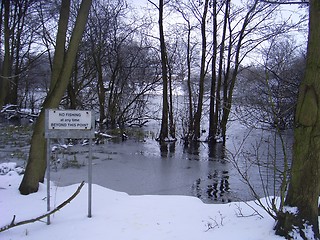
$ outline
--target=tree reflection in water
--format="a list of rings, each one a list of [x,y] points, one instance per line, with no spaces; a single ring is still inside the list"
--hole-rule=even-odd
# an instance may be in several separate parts
[[[175,153],[176,141],[171,141],[173,142],[159,142],[160,149],[160,153],[162,158],[169,158],[173,157]]]
[[[196,196],[201,199],[206,200],[224,202],[230,202],[234,199],[231,199],[230,194],[230,187],[229,180],[228,171],[219,171],[215,170],[213,173],[208,175],[206,179],[200,179],[202,178],[197,179],[192,187],[192,189],[195,195]]]
[[[220,167],[227,164],[225,146],[221,143],[215,143],[213,144],[208,144],[208,161],[211,163],[217,163],[217,169],[213,169],[208,173],[206,178],[198,178],[194,183],[192,187],[192,191],[194,195],[203,200],[211,202],[215,201],[222,202],[230,202],[235,199],[231,198],[230,190],[229,175],[229,171],[224,168],[225,167]],[[199,148],[201,144],[205,144],[200,142],[195,142],[189,145],[185,151],[191,156],[192,160],[199,160],[199,156],[200,152]]]

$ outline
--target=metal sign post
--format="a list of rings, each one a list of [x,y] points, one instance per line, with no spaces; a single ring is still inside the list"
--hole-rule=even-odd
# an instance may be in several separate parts
[[[51,153],[50,148],[51,142],[49,137],[47,140],[47,146],[46,150],[47,158],[46,164],[47,162],[47,170],[46,168],[47,176],[47,212],[51,211],[50,210],[50,151]],[[50,225],[50,215],[48,215],[47,220],[47,225]]]
[[[92,209],[91,205],[92,207],[92,149],[93,148],[89,147],[89,156],[88,173],[88,217],[91,218],[92,216],[91,209]],[[92,143],[92,138],[90,138],[89,140],[89,144],[91,147]]]
[[[95,136],[94,129],[94,119],[93,115],[91,111],[81,110],[67,110],[45,109],[45,137],[47,140],[47,211],[50,212],[50,156],[51,148],[50,150],[51,139],[61,139],[69,138],[73,139],[88,138],[89,140],[89,149],[88,172],[88,217],[91,218],[92,216],[91,210],[92,208],[92,146],[92,140]],[[50,215],[47,218],[47,224],[50,225]]]

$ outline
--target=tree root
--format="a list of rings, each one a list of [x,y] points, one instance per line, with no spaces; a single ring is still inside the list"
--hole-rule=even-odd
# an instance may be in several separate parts
[[[32,223],[40,220],[53,214],[58,211],[69,203],[79,194],[81,190],[84,185],[84,181],[83,180],[75,192],[66,200],[58,206],[52,210],[38,217],[31,219],[18,222],[15,223],[15,220],[16,216],[14,215],[12,220],[10,224],[7,225],[0,228],[0,232],[1,232],[5,231],[14,227],[20,226],[26,224]]]

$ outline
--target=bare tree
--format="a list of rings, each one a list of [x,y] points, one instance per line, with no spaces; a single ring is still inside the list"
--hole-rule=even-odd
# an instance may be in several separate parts
[[[180,13],[185,22],[185,32],[181,33],[186,35],[185,45],[186,44],[186,72],[188,103],[188,121],[187,119],[188,130],[183,137],[186,142],[193,141],[198,141],[200,137],[201,127],[201,122],[203,110],[205,87],[205,80],[208,70],[208,55],[207,28],[209,5],[209,1],[200,2],[202,1],[175,1],[172,5],[173,9],[179,13]],[[200,59],[198,64],[193,60],[196,50],[198,44],[198,40],[192,42],[192,37],[194,37],[200,41]],[[196,82],[192,83],[192,77],[195,77],[196,71],[198,75]],[[201,38],[198,37],[199,31]]]
[[[192,140],[192,136],[194,133],[194,119],[197,102],[198,88],[198,81],[195,76],[195,72],[198,72],[198,46],[201,45],[197,37],[200,23],[198,16],[199,12],[195,12],[196,5],[191,2],[180,1],[176,0],[171,2],[171,8],[181,16],[184,22],[177,24],[174,30],[175,34],[180,41],[181,47],[175,54],[175,64],[179,65],[179,68],[176,73],[179,77],[179,79],[184,87],[186,102],[185,106],[180,110],[179,108],[179,114],[183,132],[182,133],[182,137],[187,145]]]
[[[39,43],[39,39],[37,33],[38,26],[34,23],[38,21],[38,16],[34,12],[37,8],[38,2],[27,0],[20,0],[18,1],[3,1],[1,5],[4,10],[2,13],[4,21],[0,21],[3,26],[4,37],[3,41],[4,45],[4,56],[2,70],[2,74],[3,78],[0,83],[2,85],[0,93],[0,109],[5,104],[9,103],[12,104],[21,105],[22,100],[18,94],[19,89],[21,82],[23,85],[28,72],[34,59],[33,46]]]
[[[56,44],[56,49],[53,64],[53,70],[51,80],[50,92],[47,96],[43,105],[44,109],[51,108],[57,108],[67,88],[72,71],[73,66],[81,39],[85,27],[91,4],[91,0],[83,0],[80,7],[78,15],[70,41],[67,52],[65,54],[66,33],[68,24],[70,8],[70,0],[63,0],[62,2]],[[28,161],[25,174],[19,188],[21,194],[29,194],[38,191],[39,182],[44,182],[45,168],[51,166],[46,166],[45,155],[44,122],[44,111],[42,111],[36,123],[32,138]]]
[[[211,100],[209,133],[208,140],[213,141],[218,137],[221,136],[224,142],[226,139],[226,132],[228,120],[232,106],[233,94],[234,89],[238,74],[241,69],[241,64],[247,55],[250,53],[262,43],[274,35],[275,33],[269,33],[265,31],[265,25],[270,22],[277,7],[256,0],[241,8],[235,8],[231,5],[225,5],[224,18],[222,25],[222,35],[220,44],[214,39],[215,47],[219,47],[219,53],[218,57],[214,56],[212,59],[217,61],[217,66],[212,68],[214,72],[211,74],[217,74],[217,77],[213,76],[211,95]],[[289,26],[280,24],[277,28],[276,34],[283,33]],[[214,24],[213,29],[218,28]],[[213,51],[213,56],[217,53]]]
[[[200,138],[201,128],[201,121],[203,106],[204,88],[204,84],[206,73],[206,64],[207,46],[206,27],[208,10],[209,4],[209,0],[205,0],[203,4],[204,4],[203,8],[203,12],[201,16],[201,37],[202,41],[201,46],[201,61],[200,66],[199,85],[198,100],[197,104],[197,108],[194,116],[193,127],[194,132],[192,136],[193,140],[197,140]]]
[[[161,122],[160,133],[157,139],[161,143],[166,141],[170,138],[175,141],[175,131],[173,117],[173,109],[171,109],[172,105],[169,98],[170,94],[170,83],[168,65],[168,56],[165,38],[164,19],[164,12],[165,8],[163,7],[169,2],[164,2],[163,0],[159,0],[158,5],[150,0],[147,1],[154,6],[157,10],[159,14],[158,15],[158,26],[159,32],[160,52],[161,66],[162,88],[162,93],[163,91],[162,100],[162,113]]]
[[[243,123],[250,126],[257,125],[261,127],[270,128],[288,129],[293,127],[294,119],[294,112],[296,104],[298,89],[300,83],[303,77],[305,66],[305,54],[291,38],[286,39],[283,35],[280,39],[276,38],[270,41],[270,45],[263,51],[264,59],[262,65],[251,66],[245,69],[239,74],[238,89],[236,100],[238,102],[237,107],[237,114]]]

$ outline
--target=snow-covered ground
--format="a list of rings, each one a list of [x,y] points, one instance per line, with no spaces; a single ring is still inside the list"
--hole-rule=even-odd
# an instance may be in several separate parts
[[[188,196],[131,196],[125,193],[111,190],[97,185],[93,185],[92,212],[92,218],[87,217],[88,206],[87,185],[85,185],[79,195],[70,203],[52,216],[50,225],[46,225],[46,220],[16,227],[0,233],[0,239],[7,240],[21,240],[25,239],[40,240],[66,240],[85,240],[89,239],[100,240],[110,239],[117,240],[135,239],[142,240],[167,240],[176,239],[187,240],[224,239],[263,240],[284,239],[275,235],[273,230],[274,220],[252,202],[245,203],[241,202],[234,202],[226,204],[206,204],[197,198]],[[11,164],[0,176],[0,227],[10,224],[15,215],[15,222],[37,217],[46,212],[46,185],[41,184],[38,192],[27,196],[20,195],[18,189],[22,176],[17,173],[15,166]],[[78,184],[65,187],[51,186],[51,195],[52,209],[70,197],[78,187]],[[258,211],[258,216],[251,207]],[[0,168],[4,169],[3,164]]]

